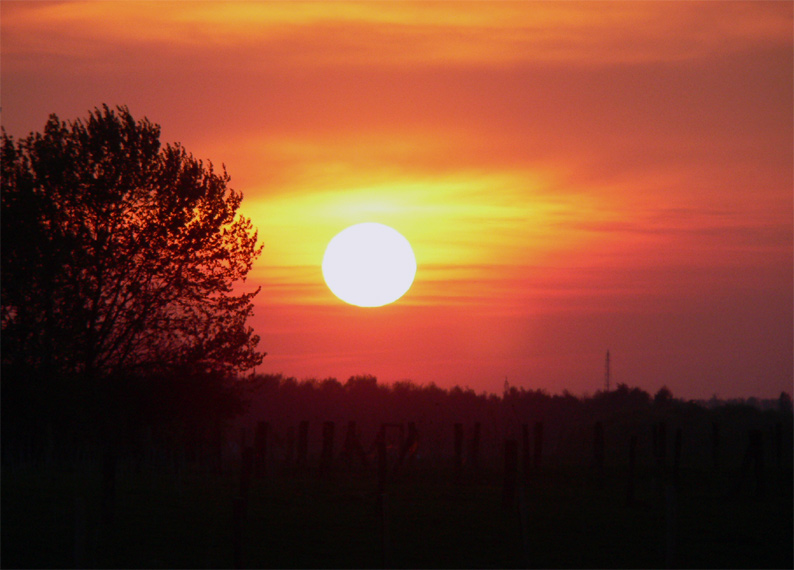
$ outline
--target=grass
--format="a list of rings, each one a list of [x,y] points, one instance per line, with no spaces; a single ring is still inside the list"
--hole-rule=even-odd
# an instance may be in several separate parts
[[[84,501],[86,517],[85,566],[109,568],[225,568],[233,566],[232,505],[238,490],[238,478],[191,471],[178,476],[169,470],[144,469],[139,473],[121,468],[118,476],[114,522],[105,526],[100,524],[100,468],[91,465],[76,471],[18,468],[2,473],[2,567],[58,568],[75,566],[75,501]],[[659,568],[665,565],[665,506],[649,473],[639,475],[636,506],[626,507],[623,473],[608,473],[603,484],[596,483],[586,469],[559,467],[534,473],[526,490],[530,566],[549,568]],[[382,537],[374,474],[354,475],[338,470],[331,481],[321,480],[311,472],[299,477],[274,477],[252,480],[244,529],[244,562],[247,567],[308,568],[370,568],[382,566]],[[392,566],[407,568],[513,568],[526,566],[518,509],[502,509],[499,473],[453,485],[443,471],[408,473],[388,486],[388,522]],[[754,499],[748,490],[729,500],[724,493],[733,479],[730,475],[716,480],[707,472],[683,473],[677,500],[676,563],[682,567],[725,568],[792,568],[792,493],[790,472],[761,499]]]

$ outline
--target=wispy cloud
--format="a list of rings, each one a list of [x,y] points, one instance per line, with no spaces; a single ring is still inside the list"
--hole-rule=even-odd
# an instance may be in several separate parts
[[[676,6],[674,18],[667,2],[297,2],[254,2],[130,1],[38,3],[4,8],[6,33],[23,35],[24,39],[15,36],[13,55],[19,50],[41,49],[60,55],[102,57],[95,44],[111,45],[120,50],[143,44],[164,47],[171,54],[209,48],[228,54],[240,49],[263,48],[261,59],[246,57],[245,65],[291,66],[386,65],[509,65],[529,61],[566,62],[578,65],[631,64],[653,61],[675,61],[705,57],[727,50],[740,50],[788,41],[793,20],[789,3],[727,2],[689,3]],[[242,65],[240,61],[227,61],[227,65]],[[37,33],[25,36],[26,28]]]

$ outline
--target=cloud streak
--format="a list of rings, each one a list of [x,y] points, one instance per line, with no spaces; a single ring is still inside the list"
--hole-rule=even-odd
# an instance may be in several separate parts
[[[25,7],[9,5],[3,13],[14,33],[23,34],[25,29],[47,32],[48,41],[34,35],[12,39],[16,47],[10,53],[47,45],[51,54],[91,57],[97,44],[123,50],[147,43],[174,55],[209,48],[230,56],[239,50],[249,56],[251,47],[261,48],[271,57],[245,58],[248,63],[284,66],[320,67],[324,66],[509,65],[530,61],[583,65],[628,64],[706,58],[717,52],[734,51],[790,41],[791,9],[785,3],[737,2],[686,3],[677,7],[673,18],[665,2],[509,2],[487,3],[457,2],[407,2],[380,4],[353,2],[226,2],[220,3],[131,1],[120,3],[73,2],[45,3]]]

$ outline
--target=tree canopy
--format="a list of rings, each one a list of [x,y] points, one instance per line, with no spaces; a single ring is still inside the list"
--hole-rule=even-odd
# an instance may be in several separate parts
[[[238,213],[243,195],[229,187],[229,174],[193,157],[179,144],[160,144],[160,127],[145,119],[136,121],[126,107],[101,107],[90,113],[87,119],[65,122],[52,114],[42,131],[17,140],[2,132],[2,364],[6,371],[99,379],[124,374],[161,374],[175,368],[192,373],[227,374],[257,366],[264,356],[255,349],[259,340],[247,323],[257,291],[241,292],[234,284],[244,280],[262,248],[250,220]]]

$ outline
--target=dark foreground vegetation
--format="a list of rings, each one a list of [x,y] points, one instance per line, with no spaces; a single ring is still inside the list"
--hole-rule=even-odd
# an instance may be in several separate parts
[[[381,387],[373,377],[301,382],[273,376],[248,379],[249,412],[236,417],[199,416],[134,427],[111,448],[87,441],[75,446],[57,446],[58,436],[38,446],[4,446],[2,498],[2,562],[4,567],[465,567],[610,567],[791,568],[792,564],[792,425],[790,398],[782,394],[779,408],[765,411],[738,403],[707,407],[680,401],[664,390],[655,396],[626,386],[585,398],[508,388],[501,397],[406,383]]]

